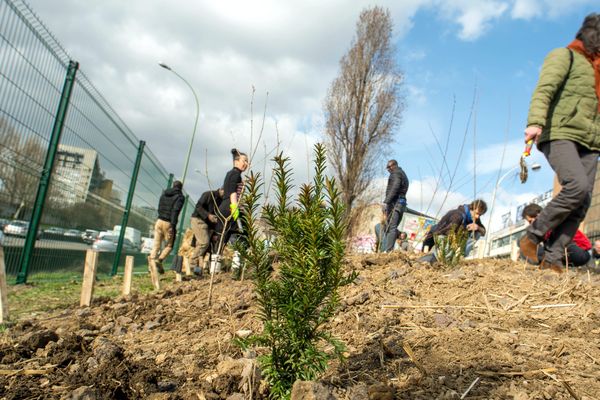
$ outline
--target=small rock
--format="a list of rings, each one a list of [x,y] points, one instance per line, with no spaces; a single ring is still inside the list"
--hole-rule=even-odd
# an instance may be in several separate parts
[[[77,334],[82,337],[96,336],[97,335],[96,331],[89,330],[87,329],[82,329],[78,331]]]
[[[93,357],[89,357],[86,362],[88,369],[92,370],[98,367],[98,361]]]
[[[159,326],[161,324],[155,321],[149,321],[144,325],[144,329],[147,330],[151,330]]]
[[[158,366],[159,365],[165,362],[166,358],[167,358],[167,354],[165,353],[161,353],[156,357],[155,362]]]
[[[90,308],[81,308],[83,309],[78,309],[75,313],[76,316],[79,317],[87,317],[93,314]]]
[[[330,390],[321,384],[317,382],[311,381],[303,381],[298,380],[294,384],[292,388],[291,396],[291,400],[328,400],[332,399],[332,395]]]
[[[68,394],[65,398],[67,400],[96,400],[97,396],[95,391],[92,387],[86,386],[81,386]]]
[[[113,335],[117,336],[124,335],[127,331],[127,329],[125,327],[121,326],[117,326],[114,328]]]
[[[400,342],[393,338],[385,338],[381,343],[385,355],[389,357],[397,357],[403,355],[404,351]]]
[[[366,384],[358,384],[349,388],[348,392],[347,393],[347,399],[350,400],[362,400],[367,399],[369,398],[368,391]]]
[[[362,292],[346,300],[346,304],[350,306],[364,304],[370,297],[370,296],[369,292]]]
[[[101,332],[99,333],[104,333],[108,332],[114,328],[115,324],[111,322],[101,327],[99,331]]]
[[[241,393],[233,393],[233,394],[227,397],[226,400],[245,400],[245,396]]]
[[[162,392],[170,392],[174,391],[177,387],[177,383],[173,381],[167,380],[163,381],[159,381],[157,385],[159,391]]]
[[[368,387],[368,400],[394,400],[394,390],[390,387],[382,383],[378,383]]]
[[[124,303],[118,303],[111,305],[110,308],[116,311],[124,311],[128,308],[128,304]]]
[[[38,349],[43,348],[50,342],[55,342],[59,340],[59,336],[53,331],[49,330],[40,330],[26,335],[21,341],[21,345],[26,348],[33,352]]]
[[[452,317],[448,316],[450,315],[437,313],[432,316],[436,325],[443,328],[452,327],[450,326],[456,325],[456,322]]]
[[[123,316],[118,316],[120,317],[116,318],[116,323],[122,326],[128,325],[129,324],[133,322],[133,319],[129,317]]]
[[[252,334],[252,331],[248,329],[241,329],[237,331],[236,330],[235,335],[238,337],[243,339],[246,338]]]
[[[97,337],[92,344],[93,354],[97,358],[99,363],[120,361],[123,357],[123,349],[108,339],[104,337]]]

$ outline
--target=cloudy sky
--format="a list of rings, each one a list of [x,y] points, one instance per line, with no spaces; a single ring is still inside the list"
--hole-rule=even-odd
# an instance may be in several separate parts
[[[262,171],[265,152],[271,150],[279,138],[282,148],[292,158],[298,180],[306,179],[308,153],[323,131],[323,102],[328,86],[338,73],[339,58],[348,50],[360,10],[373,4],[389,7],[393,18],[397,61],[405,76],[404,91],[406,103],[402,124],[395,133],[396,142],[390,151],[410,177],[409,206],[433,215],[472,199],[475,195],[490,202],[499,170],[504,174],[517,164],[523,147],[521,142],[529,101],[545,54],[553,48],[568,45],[585,15],[596,10],[597,0],[408,0],[386,1],[331,0],[275,1],[223,0],[219,1],[107,0],[27,0],[30,5],[138,137],[144,140],[165,166],[177,176],[181,174],[194,122],[195,106],[191,91],[173,74],[157,65],[162,60],[188,80],[199,96],[200,116],[186,187],[194,199],[210,186],[218,186],[231,165],[229,149],[233,147],[249,152],[264,123],[263,142],[258,144],[253,166]],[[552,173],[540,153],[535,151],[530,161],[542,164],[540,172],[530,174],[529,182],[521,186],[516,175],[508,174],[499,187],[494,218],[497,227],[500,215],[552,187]],[[449,171],[458,170],[448,195],[442,189],[430,200],[442,163],[434,134],[443,145],[450,134]],[[385,159],[381,166],[381,179],[372,184],[380,192],[386,188]],[[451,182],[446,174],[443,179],[446,189]],[[466,131],[468,135],[461,154],[460,149]]]

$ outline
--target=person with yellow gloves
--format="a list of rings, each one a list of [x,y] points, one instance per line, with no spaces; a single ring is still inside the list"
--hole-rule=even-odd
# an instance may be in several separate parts
[[[213,238],[213,254],[222,254],[224,246],[228,243],[232,226],[239,219],[239,201],[243,186],[242,173],[247,170],[249,164],[247,155],[234,148],[231,152],[233,159],[233,168],[226,174],[223,185],[223,199],[219,207],[218,221]]]

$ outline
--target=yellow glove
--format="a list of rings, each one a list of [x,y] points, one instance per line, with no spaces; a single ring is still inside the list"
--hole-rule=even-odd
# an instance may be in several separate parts
[[[239,209],[237,204],[233,204],[233,202],[230,206],[231,215],[234,221],[238,221],[237,220],[239,216]]]

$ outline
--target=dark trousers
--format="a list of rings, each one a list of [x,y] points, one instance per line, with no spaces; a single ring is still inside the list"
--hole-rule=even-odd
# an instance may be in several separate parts
[[[397,228],[402,219],[406,206],[399,203],[397,203],[390,212],[388,209],[386,222],[384,227],[384,231],[381,236],[382,240],[380,247],[382,252],[388,252],[393,251],[395,244],[397,238],[398,232]]]
[[[528,227],[528,233],[534,235],[540,243],[547,231],[552,230],[554,239],[551,243],[546,243],[545,260],[553,264],[560,264],[564,256],[565,249],[572,239],[581,222],[584,218],[591,203],[591,198],[598,161],[598,152],[592,151],[572,141],[566,140],[556,140],[542,144],[540,149],[544,154],[550,165],[555,172],[562,187],[561,191],[542,211],[533,223]]]

